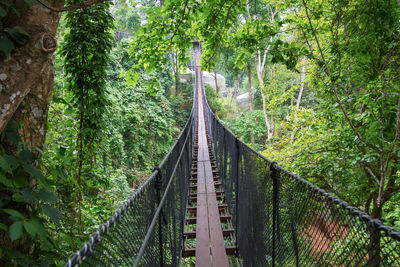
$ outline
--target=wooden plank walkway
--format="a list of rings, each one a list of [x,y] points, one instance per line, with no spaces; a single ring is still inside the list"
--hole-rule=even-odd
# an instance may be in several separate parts
[[[224,193],[213,153],[210,149],[211,145],[207,131],[204,110],[204,97],[202,93],[202,75],[199,68],[201,53],[198,41],[194,43],[194,51],[196,83],[195,92],[197,101],[196,120],[196,130],[194,144],[194,152],[192,166],[192,174],[190,178],[188,205],[185,220],[185,230],[184,234],[185,238],[182,257],[196,257],[196,266],[201,267],[228,267],[228,261],[227,255],[237,254],[237,248],[232,242],[235,238],[228,206],[222,203],[224,197]],[[230,245],[225,245],[225,241],[227,241]]]
[[[197,90],[198,107],[197,120],[197,134],[198,150],[197,173],[197,199],[196,232],[196,266],[211,266],[220,267],[228,266],[222,229],[221,225],[213,174],[209,155],[210,155],[206,132],[206,128],[204,114],[204,102],[201,90]],[[197,88],[201,88],[201,75],[197,76]],[[196,73],[200,73],[197,68]]]

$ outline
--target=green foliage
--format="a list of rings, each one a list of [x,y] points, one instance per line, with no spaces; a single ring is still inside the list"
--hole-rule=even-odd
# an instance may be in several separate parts
[[[111,33],[113,26],[113,18],[109,12],[109,2],[105,2],[94,5],[89,8],[81,9],[70,12],[67,16],[67,21],[66,25],[69,31],[64,35],[64,42],[61,49],[61,55],[65,57],[64,62],[64,67],[67,77],[67,88],[71,91],[73,96],[72,101],[73,106],[80,117],[80,133],[84,143],[88,145],[99,137],[100,129],[104,126],[102,116],[108,103],[107,100],[105,87],[106,83],[106,71],[109,59],[107,54],[111,49],[113,37]]]
[[[25,244],[25,249],[33,251],[33,253],[23,256],[17,250],[4,247],[0,249],[2,264],[13,262],[17,265],[33,264],[37,259],[37,255],[41,248],[46,245],[52,247],[53,238],[49,233],[48,220],[44,214],[47,214],[45,209],[51,209],[54,213],[59,213],[58,209],[54,207],[58,201],[54,188],[50,180],[35,166],[38,160],[37,154],[33,153],[29,149],[21,140],[17,132],[20,127],[14,120],[11,120],[1,135],[0,158],[0,215],[3,221],[0,225],[1,231],[7,231],[11,241],[17,241],[28,240]],[[13,148],[14,153],[6,153],[6,149]],[[22,257],[18,257],[15,255],[21,255]]]
[[[264,116],[262,110],[253,110],[253,111],[241,113],[238,117],[229,117],[226,126],[230,128],[241,140],[247,143],[251,143],[251,135],[255,135],[254,136],[256,142],[256,146],[261,143],[266,139],[265,124]]]
[[[214,88],[208,84],[205,84],[205,92],[208,104],[209,104],[213,111],[216,116],[221,118],[225,118],[227,115],[227,111],[224,107],[219,99],[219,94],[217,94]]]
[[[24,45],[28,41],[29,34],[20,27],[16,26],[11,28],[6,25],[8,24],[3,24],[2,19],[6,17],[10,14],[20,16],[21,8],[16,6],[14,3],[7,1],[0,1],[0,50],[5,54],[6,58],[9,58],[11,53],[15,48],[15,47]],[[24,8],[29,8],[33,3],[29,0],[24,0]]]
[[[140,28],[136,34],[135,39],[130,50],[130,55],[137,60],[136,67],[129,72],[133,83],[138,79],[136,69],[143,67],[150,72],[166,64],[167,60],[166,54],[171,50],[176,51],[179,63],[183,65],[188,61],[186,50],[191,48],[191,43],[194,39],[203,40],[203,67],[212,68],[215,64],[213,58],[217,49],[220,45],[220,41],[226,39],[228,30],[239,14],[245,10],[245,2],[231,3],[220,0],[216,1],[202,2],[191,0],[183,1],[173,0],[163,2],[163,6],[156,6],[152,7],[147,10],[147,23]]]
[[[399,67],[398,52],[400,48],[398,36],[400,29],[398,24],[400,13],[397,1],[388,1],[383,4],[378,1],[369,1],[366,9],[366,1],[345,2],[295,1],[267,1],[267,5],[260,6],[261,1],[250,1],[243,20],[232,26],[228,48],[235,47],[237,51],[221,50],[224,62],[218,65],[222,68],[228,68],[229,55],[236,58],[236,66],[242,68],[252,60],[256,50],[268,51],[265,62],[265,71],[262,75],[263,88],[257,88],[253,102],[254,112],[243,113],[238,117],[232,113],[227,125],[244,140],[250,142],[252,133],[256,138],[255,148],[264,149],[263,154],[313,182],[321,187],[358,207],[362,207],[373,216],[389,221],[396,226],[397,221],[393,220],[398,209],[398,204],[390,199],[400,192],[398,155],[399,109],[400,80],[397,74]],[[300,75],[287,70],[296,68],[297,57],[304,57],[307,72],[300,109],[295,106],[300,86]],[[264,94],[266,102],[266,114],[273,128],[273,138],[266,142],[262,118],[260,93]],[[211,94],[209,102],[218,107],[218,103]],[[268,16],[274,9],[278,15],[273,19]]]
[[[71,64],[83,62],[75,59],[71,56],[83,57],[84,51],[79,54],[70,46],[56,53],[55,67],[56,71],[55,84],[51,103],[43,164],[47,171],[47,177],[57,188],[59,214],[45,205],[45,217],[50,219],[48,224],[54,247],[42,253],[51,263],[61,265],[70,254],[78,249],[91,233],[96,231],[148,176],[151,171],[160,161],[169,149],[190,112],[191,89],[185,86],[178,96],[171,98],[169,92],[173,81],[168,61],[165,69],[148,74],[141,70],[136,86],[127,85],[125,72],[134,65],[127,52],[131,39],[125,38],[115,42],[109,54],[102,59],[102,55],[90,56],[98,39],[97,33],[91,32],[95,38],[94,42],[87,39],[82,41],[83,46],[87,44],[88,58],[99,60],[94,62],[106,62],[110,67],[105,70],[99,70],[100,66],[93,66],[92,70],[87,69],[92,65],[79,65],[74,69]],[[86,124],[85,133],[92,144],[82,149],[85,154],[82,164],[81,185],[76,178],[78,154],[80,150],[79,141],[80,117],[80,91],[71,87],[75,78],[86,84],[93,81],[89,74],[97,78],[102,72],[104,75],[93,88],[88,88],[89,101],[84,110],[88,112],[84,119],[94,119]],[[81,29],[76,18],[73,23],[66,18],[71,30],[60,29],[64,34],[63,49],[69,41],[89,36],[88,29]],[[71,75],[65,77],[67,56],[71,57],[69,60]],[[86,78],[74,72],[81,74],[88,70]],[[117,17],[125,16],[119,10]],[[93,26],[95,30],[101,24]],[[81,213],[79,221],[79,208]],[[124,8],[123,5],[116,8]]]

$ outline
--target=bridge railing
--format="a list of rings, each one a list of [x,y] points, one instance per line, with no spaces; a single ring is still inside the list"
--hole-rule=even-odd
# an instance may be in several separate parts
[[[400,233],[376,220],[360,210],[349,205],[267,159],[240,140],[217,119],[207,103],[205,107],[208,127],[225,193],[225,200],[229,207],[232,215],[236,234],[236,244],[239,248],[239,256],[243,266],[400,266]]]
[[[194,108],[191,115],[182,131],[169,152],[147,180],[114,214],[98,231],[91,236],[88,242],[84,244],[80,250],[71,256],[65,266],[74,266],[82,264],[84,266],[179,266],[182,249],[184,220],[192,158],[192,133],[195,129],[193,124]]]

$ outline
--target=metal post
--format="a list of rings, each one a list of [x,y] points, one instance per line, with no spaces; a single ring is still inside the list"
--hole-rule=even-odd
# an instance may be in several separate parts
[[[279,237],[279,190],[280,176],[280,172],[278,168],[277,167],[277,163],[273,161],[270,165],[271,176],[273,183],[273,219],[272,226],[273,230],[272,245],[272,266],[274,267],[275,266],[276,256],[276,232],[278,232],[278,239]]]
[[[161,212],[158,217],[158,226],[159,230],[158,233],[159,237],[159,241],[160,261],[160,267],[164,267],[164,263],[163,254],[164,256],[163,249],[162,229],[162,212]],[[157,167],[153,170],[157,170],[158,171],[155,183],[154,185],[156,190],[157,200],[157,206],[161,205],[160,204],[160,191],[162,184],[162,178],[161,169]]]
[[[240,158],[240,149],[239,140],[237,137],[235,141],[236,145],[237,152],[236,171],[236,175],[235,202],[235,224],[236,230],[235,228],[236,236],[238,235],[238,218],[239,194],[239,174],[241,161]],[[237,242],[237,238],[236,239],[236,244],[237,250],[235,251],[238,251],[239,246]],[[225,135],[225,131],[224,129],[224,133]]]

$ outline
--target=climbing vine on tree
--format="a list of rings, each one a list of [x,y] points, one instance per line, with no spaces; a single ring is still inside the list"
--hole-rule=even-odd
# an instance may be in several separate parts
[[[106,71],[109,64],[109,58],[108,54],[112,47],[112,41],[113,17],[109,12],[110,2],[105,2],[96,4],[88,8],[72,11],[67,15],[66,24],[68,31],[65,35],[61,53],[64,57],[64,66],[67,79],[67,89],[71,91],[73,95],[72,104],[76,115],[79,119],[79,123],[77,137],[77,143],[78,149],[76,159],[76,169],[75,178],[77,182],[78,214],[79,223],[82,227],[81,211],[82,199],[82,175],[84,163],[92,160],[93,147],[99,139],[101,134],[101,130],[104,125],[104,119],[103,115],[108,103],[106,85]]]

